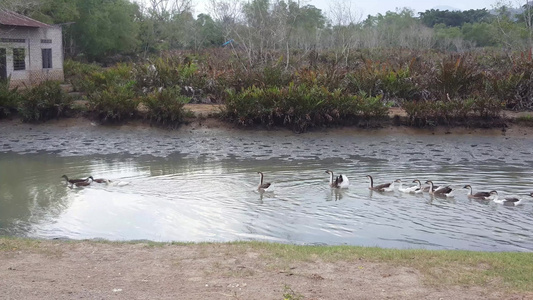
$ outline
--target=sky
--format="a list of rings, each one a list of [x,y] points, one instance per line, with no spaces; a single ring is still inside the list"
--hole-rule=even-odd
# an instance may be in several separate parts
[[[408,7],[415,10],[415,16],[419,12],[434,8],[447,9],[441,7],[452,7],[460,10],[477,9],[485,8],[490,9],[496,4],[498,0],[333,0],[300,0],[301,3],[313,5],[322,10],[327,15],[329,15],[330,9],[330,4],[337,1],[345,2],[351,4],[351,9],[356,11],[356,15],[360,16],[364,19],[368,15],[375,15],[379,13],[385,14],[388,11],[394,11],[398,8]],[[192,0],[195,5],[195,10],[196,14],[206,12],[205,5],[209,0]]]

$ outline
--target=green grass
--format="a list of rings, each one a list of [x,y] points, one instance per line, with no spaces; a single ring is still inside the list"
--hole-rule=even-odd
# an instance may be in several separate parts
[[[511,291],[533,292],[533,253],[511,252],[485,252],[442,250],[404,250],[369,247],[347,246],[304,246],[259,242],[205,243],[173,243],[143,242],[114,242],[102,240],[103,241],[84,241],[82,242],[112,244],[118,247],[125,244],[142,244],[148,247],[199,247],[199,252],[204,247],[220,246],[220,250],[232,256],[244,255],[251,250],[260,253],[262,259],[277,267],[289,266],[294,263],[322,261],[327,262],[344,262],[356,264],[362,262],[378,263],[400,267],[407,267],[415,269],[421,274],[425,284],[438,287],[455,286],[486,286],[490,285],[492,289],[504,289]],[[47,254],[50,243],[46,241],[5,237],[0,237],[0,252],[30,251]],[[82,243],[79,241],[55,241],[52,243]]]
[[[525,115],[519,116],[515,118],[515,123],[527,126],[529,126],[533,127],[533,115],[529,114]]]

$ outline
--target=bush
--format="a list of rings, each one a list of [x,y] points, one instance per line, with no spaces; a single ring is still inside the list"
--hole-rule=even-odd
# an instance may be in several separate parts
[[[84,91],[86,87],[86,78],[91,74],[102,70],[102,68],[95,64],[88,64],[68,59],[64,61],[64,72],[65,80],[71,84],[74,91]]]
[[[59,81],[46,81],[24,93],[19,101],[18,111],[24,122],[25,121],[44,121],[54,118],[58,118],[66,115],[72,104],[72,98],[61,89]]]
[[[183,106],[190,101],[190,98],[185,96],[180,95],[180,87],[172,87],[174,88],[163,89],[150,93],[141,100],[148,110],[147,117],[152,121],[163,124],[176,125],[180,124],[183,120],[185,115]]]
[[[260,88],[254,87],[247,89],[240,93],[233,91],[228,92],[224,115],[228,119],[242,125],[262,124],[267,126],[280,125],[287,126],[298,132],[303,132],[308,128],[323,125],[334,124],[351,123],[361,118],[382,117],[388,114],[388,107],[381,102],[381,97],[368,97],[364,94],[356,96],[344,94],[340,89],[330,92],[325,87],[290,84],[287,88]]]
[[[96,91],[91,93],[88,98],[89,100],[89,108],[95,115],[98,118],[105,121],[120,121],[135,117],[137,113],[137,108],[139,104],[138,98],[136,98],[134,90],[135,81],[131,81],[125,84],[110,85],[101,90]]]
[[[18,104],[21,98],[17,88],[11,89],[9,87],[10,83],[8,78],[7,80],[0,80],[0,118],[7,116],[11,114],[17,110]]]

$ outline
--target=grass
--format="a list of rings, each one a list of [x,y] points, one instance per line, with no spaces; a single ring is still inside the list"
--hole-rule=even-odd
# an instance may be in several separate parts
[[[322,261],[334,263],[339,262],[357,263],[361,261],[391,265],[395,267],[407,267],[415,269],[422,275],[425,284],[441,287],[461,285],[472,286],[484,286],[490,284],[492,288],[505,289],[511,291],[533,292],[533,254],[516,252],[491,252],[414,250],[405,250],[350,246],[304,246],[259,242],[234,242],[219,244],[223,251],[227,251],[236,256],[244,255],[251,250],[261,253],[261,259],[275,264],[288,265],[293,263]],[[26,251],[44,253],[48,252],[49,243],[36,240],[5,237],[0,237],[0,252],[6,253],[20,251]],[[120,246],[127,244],[144,244],[150,247],[198,247],[213,247],[212,243],[180,243],[130,242],[89,241],[89,243],[102,243]],[[58,243],[81,243],[78,241],[61,241]],[[205,252],[213,249],[205,248]]]
[[[533,115],[529,114],[525,115],[519,116],[515,118],[515,123],[526,126],[533,127]]]

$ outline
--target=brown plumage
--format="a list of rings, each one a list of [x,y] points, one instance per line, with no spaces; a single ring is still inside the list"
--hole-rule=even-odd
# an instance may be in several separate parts
[[[76,183],[83,182],[87,181],[87,179],[70,179],[65,175],[60,176],[65,179],[67,183],[72,184]]]
[[[392,183],[388,183],[382,184],[375,186],[374,185],[372,176],[368,175],[365,176],[370,179],[370,184],[369,188],[370,190],[379,191],[392,191],[392,186],[391,188]]]
[[[256,173],[260,174],[260,182],[258,186],[258,190],[264,190],[268,189],[271,185],[271,183],[263,183],[263,178],[264,176],[262,172],[258,172]]]
[[[452,188],[448,186],[443,187],[435,188],[432,181],[428,180],[427,182],[426,180],[426,184],[430,184],[430,189],[429,194],[436,195],[440,195],[448,197],[451,197],[452,195]]]
[[[469,189],[469,193],[467,195],[468,198],[481,199],[485,199],[488,197],[490,197],[490,193],[488,192],[478,192],[474,194],[473,195],[472,188],[470,185],[466,185],[462,188]]]

